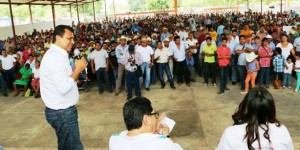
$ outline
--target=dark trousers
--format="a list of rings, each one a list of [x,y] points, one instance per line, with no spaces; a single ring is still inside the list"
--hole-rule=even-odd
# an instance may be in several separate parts
[[[3,72],[4,80],[6,81],[7,85],[8,88],[12,90],[13,88],[13,83],[16,79],[16,74],[14,70],[12,69],[8,70],[5,70],[5,72]]]
[[[276,79],[283,81],[284,73],[282,72],[275,72],[274,70],[273,74],[273,78]]]
[[[128,95],[126,96],[131,97],[132,97],[132,84],[134,81],[135,89],[135,95],[137,96],[141,96],[141,92],[139,80],[139,77],[133,72],[126,71],[125,75],[127,88]]]
[[[157,63],[154,63],[154,64],[151,69],[151,73],[150,82],[151,84],[155,84],[157,80]]]
[[[80,137],[78,122],[78,115],[77,110],[75,106],[66,109],[56,110],[55,110],[48,108],[45,109],[45,113],[47,121],[55,130],[57,138],[58,138],[58,150],[83,150],[83,146],[81,142]]]
[[[86,75],[81,73],[78,78],[79,81],[81,81],[83,89],[86,90],[88,90],[88,81],[86,79]]]
[[[246,67],[245,65],[238,65],[238,69],[241,83],[241,90],[245,90],[245,80],[247,72]]]
[[[2,95],[7,95],[7,89],[6,84],[4,80],[3,76],[0,72],[0,83],[1,91]]]
[[[165,71],[169,82],[171,87],[175,86],[174,85],[173,77],[172,76],[170,71],[169,64],[167,63],[157,63],[158,65],[159,74],[161,85],[165,85],[164,81],[163,72]]]
[[[195,69],[199,76],[202,76],[202,69],[200,65],[200,62],[199,53],[194,53],[196,54],[193,54],[194,61],[194,65]]]
[[[216,83],[216,78],[215,74],[216,68],[216,64],[214,63],[210,63],[204,62],[204,75],[205,83],[208,84],[208,79],[209,75],[210,75],[212,79],[212,83]]]
[[[182,83],[183,81],[183,76],[184,78],[186,83],[190,83],[189,75],[188,72],[187,67],[186,60],[184,60],[180,62],[176,62],[176,63],[177,79],[178,83]]]
[[[259,84],[262,85],[264,82],[265,84],[268,85],[270,84],[270,67],[260,67],[259,76]],[[264,77],[265,79],[265,83],[264,81]]]
[[[111,83],[109,79],[109,75],[108,71],[105,71],[105,68],[99,68],[96,73],[97,79],[98,81],[98,85],[99,91],[103,91],[104,90],[103,86],[104,88],[104,82],[106,83],[106,87],[108,91],[111,91],[112,89]]]
[[[220,67],[220,91],[223,92],[224,92],[226,87],[228,75],[229,66],[224,66]]]

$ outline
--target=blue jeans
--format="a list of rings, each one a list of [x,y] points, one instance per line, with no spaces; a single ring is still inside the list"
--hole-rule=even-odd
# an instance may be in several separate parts
[[[7,95],[7,89],[6,84],[4,80],[3,76],[0,72],[0,83],[1,91],[2,95]]]
[[[289,87],[290,85],[291,87],[292,74],[286,73],[284,73],[283,86]]]
[[[134,81],[135,89],[135,95],[137,96],[141,96],[141,92],[140,88],[139,77],[133,72],[126,71],[125,75],[127,88],[128,95],[126,96],[131,97],[132,97],[132,84]]]
[[[232,56],[231,59],[231,81],[236,82],[237,82],[237,70],[236,72],[237,67],[236,60],[235,56]]]
[[[151,71],[151,76],[150,80],[151,84],[152,84],[156,83],[157,79],[157,63],[156,63],[152,66]]]
[[[267,85],[271,84],[270,83],[270,67],[262,67],[260,68],[259,77],[259,85],[262,85],[264,82],[263,83],[265,77],[265,83]]]
[[[58,110],[54,110],[47,108],[45,109],[45,113],[47,121],[55,130],[58,140],[58,150],[83,150],[83,146],[80,140],[80,136],[78,122],[78,117],[77,110],[75,106],[65,109]]]
[[[240,75],[241,89],[244,90],[245,88],[245,80],[247,72],[246,67],[245,65],[238,65],[239,77]]]
[[[145,87],[145,88],[149,88],[150,84],[150,78],[151,68],[149,67],[150,63],[144,63],[140,66],[144,75],[144,72],[146,74]],[[140,77],[140,83],[142,83],[143,79],[143,77]]]
[[[160,79],[161,85],[162,85],[166,84],[164,82],[163,72],[165,71],[168,78],[169,83],[170,81],[170,86],[173,87],[174,85],[173,77],[172,76],[170,71],[169,64],[167,63],[157,63],[158,65]]]
[[[106,83],[106,87],[108,91],[111,91],[112,89],[111,82],[109,80],[109,75],[108,71],[105,71],[105,68],[99,68],[96,72],[97,79],[98,81],[98,85],[99,91],[103,91],[104,90],[103,86],[104,88],[104,80]]]
[[[88,81],[86,81],[86,75],[81,73],[79,76],[78,80],[79,79],[80,82],[81,80],[82,84],[84,90],[88,90]]]
[[[16,74],[14,70],[12,69],[8,70],[5,70],[5,73],[3,73],[4,80],[6,81],[7,86],[9,89],[13,89],[13,83],[16,79]]]
[[[224,66],[220,67],[220,91],[223,92],[225,91],[226,86],[227,82],[227,78],[228,74],[229,66]]]

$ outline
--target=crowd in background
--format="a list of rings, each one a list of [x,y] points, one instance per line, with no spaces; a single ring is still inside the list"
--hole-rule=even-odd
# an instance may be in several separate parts
[[[167,15],[151,17],[144,17],[121,19],[99,22],[72,24],[75,38],[75,42],[70,54],[70,65],[74,67],[74,60],[83,57],[88,61],[89,65],[81,74],[78,81],[85,91],[89,92],[89,85],[96,80],[101,95],[105,90],[110,93],[114,92],[117,97],[122,90],[122,85],[126,85],[128,99],[132,99],[132,87],[134,87],[136,96],[141,96],[142,82],[146,91],[150,91],[150,86],[159,81],[163,89],[168,81],[172,89],[176,89],[173,78],[177,79],[177,86],[181,86],[184,82],[189,88],[192,82],[198,82],[196,76],[204,76],[204,86],[209,86],[209,78],[212,78],[212,85],[217,87],[216,75],[220,73],[219,94],[229,90],[226,85],[228,80],[234,85],[239,82],[243,94],[247,93],[250,87],[254,88],[256,83],[269,89],[272,80],[282,80],[282,88],[292,88],[292,74],[298,78],[294,91],[298,92],[300,84],[300,16],[294,11],[274,14],[253,12],[249,11],[243,14],[234,12],[219,14]],[[16,37],[16,44],[11,37],[4,41],[0,41],[1,61],[0,85],[3,96],[8,96],[8,91],[14,91],[16,97],[19,93],[19,89],[24,90],[24,95],[28,96],[34,94],[37,99],[39,95],[39,69],[43,56],[52,44],[52,30],[33,31]],[[287,31],[283,31],[283,26],[293,26]]]

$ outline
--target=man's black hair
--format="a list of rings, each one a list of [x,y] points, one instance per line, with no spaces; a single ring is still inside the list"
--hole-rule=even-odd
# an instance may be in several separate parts
[[[65,33],[65,29],[66,29],[72,32],[73,34],[74,32],[74,31],[72,27],[65,25],[59,25],[55,27],[53,34],[53,43],[57,42],[56,41],[56,36],[58,36],[63,37]]]
[[[212,41],[212,39],[210,36],[205,38],[207,39],[205,40],[209,40]]]
[[[174,39],[175,42],[177,39],[180,39],[180,36],[175,36]]]
[[[144,115],[150,115],[153,110],[150,100],[144,97],[137,97],[125,103],[124,107],[123,108],[123,115],[125,124],[128,131],[141,128]]]

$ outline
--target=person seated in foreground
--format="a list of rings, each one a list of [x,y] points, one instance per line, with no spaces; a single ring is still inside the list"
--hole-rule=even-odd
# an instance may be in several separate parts
[[[158,113],[153,110],[150,100],[144,97],[136,97],[131,100],[126,102],[123,108],[123,115],[125,124],[128,129],[118,134],[112,135],[109,141],[109,149],[112,150],[183,150],[179,144],[173,142],[169,135],[169,127],[167,126],[161,125],[161,122],[165,116],[165,113],[160,116]],[[157,133],[162,129],[162,135]]]
[[[275,103],[273,98],[271,94],[265,89],[261,87],[257,87],[259,88],[254,88],[248,92],[243,101],[239,105],[238,109],[232,117],[234,121],[234,126],[228,127],[224,132],[219,143],[217,150],[281,150],[294,150],[293,143],[291,137],[287,128],[278,121],[276,117],[276,112]]]

